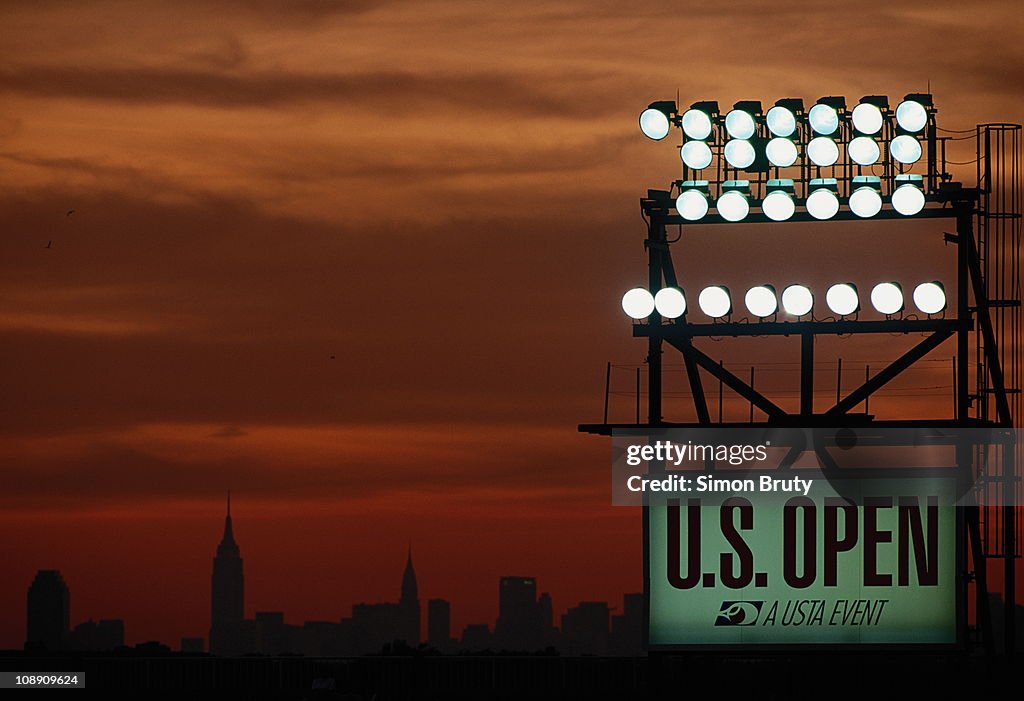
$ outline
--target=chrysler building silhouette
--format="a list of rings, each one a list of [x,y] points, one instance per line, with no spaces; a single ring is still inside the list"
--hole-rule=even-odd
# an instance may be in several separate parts
[[[244,618],[244,588],[243,563],[238,546],[234,539],[231,516],[229,491],[227,499],[227,510],[223,536],[213,561],[211,609],[210,653],[224,655],[237,655],[245,651]]]

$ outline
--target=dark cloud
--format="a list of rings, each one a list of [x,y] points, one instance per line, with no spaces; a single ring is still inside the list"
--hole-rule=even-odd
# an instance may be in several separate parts
[[[219,430],[209,434],[210,437],[221,438],[234,438],[243,437],[249,435],[246,431],[237,426],[225,426]]]
[[[174,104],[228,108],[252,107],[271,108],[313,102],[381,107],[398,128],[403,114],[439,108],[522,115],[579,117],[606,114],[616,107],[592,89],[601,85],[601,74],[577,75],[572,82],[497,72],[469,72],[462,74],[398,71],[385,71],[348,74],[250,71],[241,73],[159,67],[102,67],[25,65],[10,65],[0,69],[0,92],[50,98],[74,98],[144,104]]]
[[[40,461],[32,449],[14,448],[18,459],[0,469],[5,484],[0,500],[5,509],[32,510],[43,506],[75,508],[176,499],[207,499],[214,485],[243,486],[247,494],[266,499],[374,499],[390,493],[456,494],[500,490],[510,493],[534,491],[542,482],[551,495],[572,497],[573,492],[593,490],[594,484],[579,483],[592,469],[582,457],[598,455],[597,446],[587,446],[585,437],[573,437],[558,444],[544,439],[550,434],[527,427],[482,426],[475,432],[434,424],[373,427],[320,425],[295,429],[265,426],[234,434],[238,440],[223,452],[205,445],[203,439],[223,435],[198,432],[197,427],[168,425],[123,431],[117,439],[106,433],[70,435],[53,447],[55,452]],[[295,454],[294,441],[314,441],[303,457]],[[38,491],[41,480],[50,486],[44,493]]]

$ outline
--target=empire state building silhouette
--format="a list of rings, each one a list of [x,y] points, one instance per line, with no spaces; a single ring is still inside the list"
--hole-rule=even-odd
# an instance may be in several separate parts
[[[210,652],[221,655],[236,655],[244,652],[245,643],[244,628],[244,588],[243,563],[238,546],[234,539],[230,507],[230,493],[229,491],[223,537],[219,545],[213,562],[211,609]]]
[[[410,544],[406,565],[403,576],[399,604],[398,602],[399,625],[398,637],[405,640],[409,645],[416,646],[420,640],[420,627],[421,615],[417,581],[412,561],[411,546]]]

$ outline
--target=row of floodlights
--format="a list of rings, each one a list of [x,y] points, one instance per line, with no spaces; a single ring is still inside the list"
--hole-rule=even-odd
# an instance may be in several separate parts
[[[805,117],[813,134],[828,136],[839,131],[840,123],[848,117],[853,130],[858,134],[869,136],[879,134],[887,119],[894,116],[898,130],[907,134],[918,134],[927,127],[932,99],[929,94],[908,94],[898,105],[893,115],[889,111],[888,97],[880,96],[866,96],[847,114],[845,97],[823,97],[804,114],[803,99],[791,98],[780,100],[761,117],[761,102],[755,101],[739,101],[724,117],[725,132],[733,139],[748,140],[756,134],[758,124],[761,120],[773,136],[787,138],[796,134],[798,121]],[[684,114],[678,115],[675,101],[652,102],[640,115],[640,129],[649,139],[660,140],[667,136],[673,123],[678,124],[688,139],[705,141],[712,135],[714,122],[719,112],[718,103],[713,101],[696,102]]]
[[[790,168],[798,161],[800,154],[796,143],[787,137],[775,137],[763,144],[763,154],[769,164],[779,168]],[[729,166],[738,169],[748,169],[757,161],[759,143],[743,139],[731,139],[724,145],[724,157]],[[829,136],[817,136],[806,144],[805,155],[812,164],[819,167],[829,167],[837,164],[840,154],[839,145]],[[879,144],[873,137],[857,136],[845,145],[851,162],[861,166],[870,166],[879,162],[882,153]],[[916,163],[922,157],[922,148],[920,143],[913,135],[901,134],[889,141],[888,150],[893,160],[905,165]],[[689,169],[700,170],[709,167],[713,159],[711,147],[704,141],[692,140],[684,143],[679,151],[681,160]]]
[[[774,316],[779,310],[780,303],[786,314],[800,318],[812,312],[815,297],[809,288],[800,284],[792,284],[784,289],[780,298],[771,284],[752,287],[745,293],[744,302],[751,315],[762,319]],[[648,289],[637,287],[626,292],[622,299],[622,308],[627,315],[636,320],[645,319],[656,311],[662,318],[675,319],[683,315],[687,308],[685,292],[677,287],[665,287],[652,294]],[[838,283],[828,288],[825,298],[827,306],[833,313],[842,317],[857,313],[860,309],[860,300],[856,285],[850,283]],[[870,294],[871,305],[881,314],[892,315],[903,312],[905,305],[902,287],[898,282],[883,282],[874,286]],[[704,314],[713,319],[721,319],[732,314],[732,302],[729,288],[722,286],[714,285],[703,288],[698,297],[698,305]],[[932,281],[918,284],[913,293],[914,304],[920,312],[931,315],[940,313],[946,309],[946,296],[943,283]]]
[[[768,194],[758,203],[765,216],[774,221],[786,221],[794,215],[797,204],[794,181],[789,179],[767,180],[765,189]],[[807,197],[803,204],[807,212],[816,219],[825,220],[833,218],[840,209],[838,182],[835,178],[817,178],[809,181]],[[750,182],[746,180],[728,180],[722,183],[721,192],[715,202],[716,211],[724,220],[732,222],[742,221],[749,214],[751,202]],[[863,218],[873,217],[881,211],[883,203],[880,178],[876,176],[856,176],[852,179],[851,192],[846,204],[856,216]],[[686,221],[698,221],[707,215],[711,203],[710,182],[705,180],[679,182],[680,192],[674,204],[678,213]],[[922,186],[922,176],[914,174],[900,174],[895,177],[894,189],[889,199],[892,209],[904,216],[911,216],[923,211],[926,201]]]

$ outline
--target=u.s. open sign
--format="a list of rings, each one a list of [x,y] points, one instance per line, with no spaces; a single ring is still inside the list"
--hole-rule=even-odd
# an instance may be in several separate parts
[[[957,640],[957,536],[954,479],[943,477],[835,481],[817,480],[809,494],[762,500],[755,494],[694,494],[647,507],[647,583],[649,599],[648,642],[653,647],[668,646],[828,644],[955,644]]]

